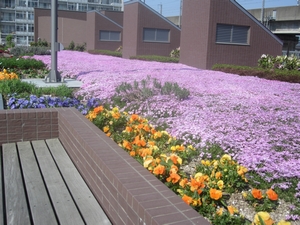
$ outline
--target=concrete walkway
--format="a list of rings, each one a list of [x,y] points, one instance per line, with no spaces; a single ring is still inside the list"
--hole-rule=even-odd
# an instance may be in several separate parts
[[[22,81],[35,84],[38,87],[58,87],[60,85],[64,84],[69,87],[72,88],[80,88],[82,84],[82,82],[77,80],[71,79],[65,79],[64,82],[57,82],[49,83],[45,82],[45,79],[22,79]]]

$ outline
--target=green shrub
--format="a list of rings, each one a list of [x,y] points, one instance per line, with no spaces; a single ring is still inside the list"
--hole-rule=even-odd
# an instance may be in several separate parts
[[[102,50],[88,50],[88,53],[93,54],[107,55],[112,56],[118,57],[122,57],[122,52],[118,51]]]
[[[18,93],[26,95],[29,95],[35,92],[36,87],[37,86],[31,83],[23,82],[22,81],[18,79],[14,79],[12,80],[4,80],[0,81],[0,89],[3,96],[6,100],[9,94]]]
[[[44,95],[48,95],[60,97],[73,97],[73,92],[74,92],[72,88],[67,87],[67,85],[63,84],[64,85],[60,85],[57,87],[43,87],[35,89],[33,94],[39,96]]]
[[[74,41],[71,41],[71,43],[69,45],[66,49],[69,50],[74,50],[75,49],[75,45]]]
[[[130,59],[134,59],[148,61],[156,61],[161,62],[178,63],[179,61],[179,59],[177,58],[168,57],[164,56],[150,55],[141,55],[137,56],[131,56]]]
[[[76,45],[74,50],[77,51],[81,51],[81,52],[85,51],[86,47],[86,43],[82,44],[78,44]]]
[[[171,51],[170,56],[170,57],[175,58],[179,58],[180,56],[180,47],[177,48]]]
[[[14,57],[10,58],[0,58],[0,67],[7,69],[20,69],[18,70],[30,69],[34,68],[37,69],[41,69],[46,68],[46,66],[42,61],[33,59],[31,58],[19,58]]]
[[[36,55],[51,55],[51,51],[50,51],[49,47],[37,46],[28,46],[30,47],[23,46],[19,46],[11,49],[10,53],[14,55],[16,57],[27,55],[31,56]]]
[[[213,70],[240,75],[243,76],[255,76],[266,79],[271,80],[275,80],[288,82],[295,83],[300,83],[300,71],[296,70],[288,70],[274,69],[270,69],[268,68],[264,69],[260,67],[256,67],[240,66],[224,64],[217,64],[212,67]]]
[[[37,42],[32,42],[31,41],[30,46],[35,47],[50,47],[50,43],[48,43],[45,39],[41,40],[39,37]]]
[[[11,48],[15,46],[15,43],[13,41],[13,35],[10,34],[6,36],[6,47]]]

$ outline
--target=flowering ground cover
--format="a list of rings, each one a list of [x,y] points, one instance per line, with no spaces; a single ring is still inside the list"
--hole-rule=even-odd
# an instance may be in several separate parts
[[[188,99],[181,101],[169,95],[154,95],[143,101],[133,100],[123,107],[132,112],[148,118],[151,124],[156,125],[164,124],[170,134],[178,138],[182,138],[187,144],[192,142],[196,148],[204,146],[206,142],[215,142],[220,144],[226,153],[230,154],[235,161],[263,177],[265,181],[273,183],[272,188],[293,189],[295,194],[294,198],[300,198],[300,167],[300,84],[295,84],[266,80],[254,77],[246,77],[214,71],[202,70],[180,64],[152,62],[125,59],[100,55],[95,55],[79,52],[63,51],[58,53],[58,70],[62,72],[62,76],[72,77],[83,81],[82,89],[76,93],[88,99],[94,97],[107,100],[115,94],[115,88],[125,82],[130,83],[145,80],[149,76],[162,82],[177,82],[180,86],[189,90],[190,94]],[[33,58],[41,60],[50,66],[50,56],[37,56]],[[211,159],[210,151],[200,153],[204,159]]]

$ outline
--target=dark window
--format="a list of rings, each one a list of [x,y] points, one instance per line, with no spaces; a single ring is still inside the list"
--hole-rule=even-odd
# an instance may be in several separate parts
[[[170,30],[164,29],[158,29],[148,28],[144,28],[143,31],[143,41],[148,42],[169,42],[169,36]]]
[[[216,41],[218,43],[240,44],[249,44],[249,42],[248,40],[250,27],[248,26],[241,26],[231,25],[221,24],[217,24],[217,28]]]
[[[100,40],[103,41],[121,41],[121,32],[117,31],[100,31]]]

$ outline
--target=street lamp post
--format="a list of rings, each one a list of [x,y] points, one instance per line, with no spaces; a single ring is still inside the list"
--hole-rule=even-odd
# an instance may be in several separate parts
[[[47,77],[46,78],[46,82],[51,82],[49,83],[56,82],[61,82],[61,78],[60,74],[57,70],[57,52],[59,49],[59,45],[57,42],[57,28],[58,30],[57,23],[57,0],[52,0],[51,9],[51,70]]]

